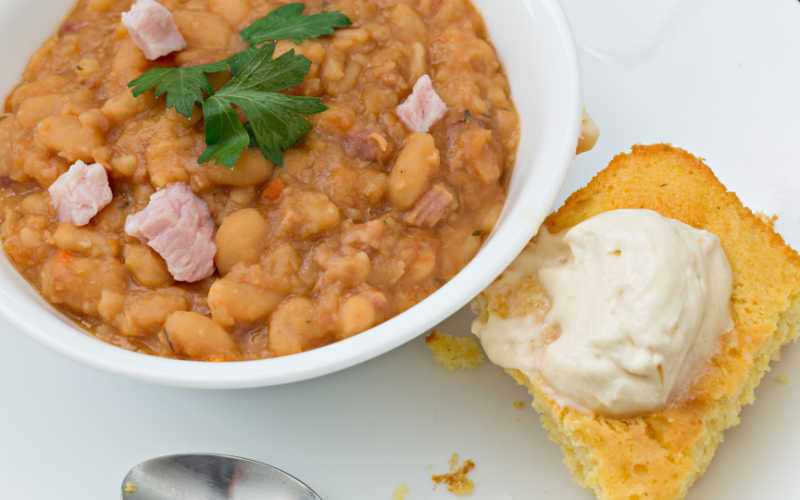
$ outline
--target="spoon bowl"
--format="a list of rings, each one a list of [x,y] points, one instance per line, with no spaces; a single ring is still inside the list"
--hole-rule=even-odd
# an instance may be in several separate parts
[[[121,500],[322,500],[313,490],[296,478],[270,465],[238,457],[213,454],[180,454],[155,458],[138,464],[125,477],[121,486]]]

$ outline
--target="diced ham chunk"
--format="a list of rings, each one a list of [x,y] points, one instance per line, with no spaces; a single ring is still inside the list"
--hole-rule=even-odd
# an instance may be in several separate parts
[[[130,11],[123,13],[121,17],[122,24],[126,27],[134,42],[149,60],[155,60],[172,52],[181,50],[187,47],[187,43],[175,24],[172,13],[159,3],[154,0],[139,0],[132,6]]]
[[[101,210],[111,202],[113,195],[110,188],[107,174],[102,165],[96,163],[88,165],[79,160],[63,174],[50,186],[49,190],[54,208],[56,209],[59,221],[72,223],[76,226],[85,226]]]
[[[148,206],[140,212],[127,218],[125,225],[125,231],[150,246],[166,261],[169,272],[177,281],[194,282],[204,279],[212,275],[215,269],[214,259],[217,247],[214,242],[215,226],[206,203],[194,194],[186,183],[178,182],[168,185],[151,196]]]
[[[386,165],[390,159],[394,156],[395,150],[394,144],[387,141],[386,137],[387,133],[377,126],[368,126],[358,129],[355,127],[341,137],[349,156],[372,162],[377,162],[382,165]]]
[[[418,132],[427,133],[432,125],[433,125],[446,115],[447,106],[433,89],[431,80],[428,75],[424,75],[418,79],[413,88],[412,94],[397,108],[397,115],[409,130],[413,132]]]
[[[406,216],[406,223],[413,226],[421,227],[425,226],[431,228],[443,219],[454,199],[454,197],[450,190],[443,184],[439,183],[430,188],[416,203],[414,207]]]

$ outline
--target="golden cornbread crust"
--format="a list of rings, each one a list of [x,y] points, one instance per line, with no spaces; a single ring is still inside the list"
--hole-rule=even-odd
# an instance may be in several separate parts
[[[520,383],[527,386],[534,398],[533,403],[552,440],[561,444],[566,463],[572,471],[576,483],[591,490],[601,500],[675,500],[684,498],[689,488],[708,466],[726,429],[738,423],[741,406],[754,402],[754,390],[769,367],[769,361],[779,359],[780,347],[797,337],[800,324],[800,257],[779,235],[741,203],[735,193],[727,191],[701,159],[666,143],[647,146],[635,145],[630,154],[620,154],[584,188],[571,195],[560,209],[548,217],[544,224],[552,234],[566,229],[602,212],[626,208],[649,209],[717,235],[730,262],[734,279],[731,312],[735,328],[723,337],[721,347],[688,395],[663,410],[632,418],[618,419],[583,413],[556,404],[518,370],[505,370]]]

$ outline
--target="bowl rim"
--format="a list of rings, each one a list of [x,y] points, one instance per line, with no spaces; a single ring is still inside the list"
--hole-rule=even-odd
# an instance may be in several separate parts
[[[145,382],[178,387],[216,389],[258,387],[284,384],[318,377],[353,366],[385,353],[415,338],[454,313],[468,302],[475,294],[466,296],[469,290],[481,290],[506,268],[527,243],[553,205],[573,159],[582,119],[583,109],[579,60],[575,42],[564,10],[558,0],[521,0],[523,4],[538,1],[549,14],[566,58],[569,112],[564,129],[554,135],[564,140],[557,147],[557,156],[547,190],[549,197],[545,212],[525,215],[526,228],[518,227],[503,244],[498,255],[479,273],[466,273],[479,260],[477,256],[451,280],[430,296],[405,312],[361,334],[318,349],[285,357],[230,363],[204,363],[169,359],[135,353],[104,342],[72,325],[84,338],[74,336],[67,339],[48,333],[14,310],[15,296],[5,287],[0,286],[0,315],[17,329],[42,346],[71,360],[107,373]],[[67,317],[41,299],[55,320],[60,321]],[[437,299],[445,305],[434,310],[427,305],[421,314],[421,305],[434,303]],[[393,329],[397,333],[390,335],[379,331]],[[484,244],[485,249],[490,242],[491,235]],[[11,265],[7,255],[5,265]],[[403,322],[402,329],[395,328]]]

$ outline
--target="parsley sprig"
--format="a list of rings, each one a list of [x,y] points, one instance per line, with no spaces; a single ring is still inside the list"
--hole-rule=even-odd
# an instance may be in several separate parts
[[[155,87],[156,98],[166,95],[166,106],[187,117],[191,117],[195,104],[201,104],[205,121],[207,148],[198,159],[198,164],[213,160],[232,169],[244,148],[258,146],[264,155],[279,166],[283,165],[282,153],[302,138],[313,126],[303,117],[320,113],[328,109],[319,98],[287,95],[280,92],[302,83],[311,66],[311,61],[291,50],[273,60],[277,40],[288,39],[299,45],[302,40],[332,34],[335,28],[352,25],[350,19],[338,11],[303,16],[304,4],[297,3],[282,6],[239,33],[252,47],[221,61],[199,66],[183,68],[153,68],[129,83],[134,98]],[[233,78],[215,94],[207,75],[230,69]],[[246,126],[242,124],[232,105],[237,105],[249,120]]]
[[[303,56],[295,56],[293,49],[273,60],[276,43],[272,42],[261,47],[254,56],[231,81],[203,102],[203,110],[205,119],[207,148],[197,161],[201,163],[214,159],[226,165],[234,164],[244,148],[250,145],[251,139],[231,105],[239,107],[249,119],[256,141],[265,157],[269,158],[275,164],[282,165],[282,151],[292,146],[313,127],[302,115],[318,114],[328,109],[318,98],[293,96],[278,92],[300,84],[310,68],[312,62]]]

